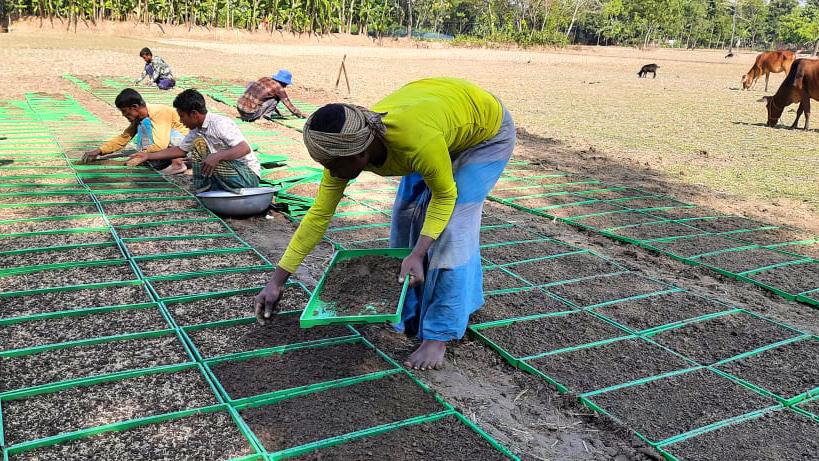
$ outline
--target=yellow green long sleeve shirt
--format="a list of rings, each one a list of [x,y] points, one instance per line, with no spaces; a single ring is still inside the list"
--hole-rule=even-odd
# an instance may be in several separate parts
[[[467,81],[453,78],[431,78],[410,83],[389,95],[373,106],[372,111],[387,113],[382,120],[386,127],[385,144],[387,152],[385,163],[380,166],[369,165],[365,170],[383,176],[403,176],[413,173],[420,173],[432,193],[421,234],[436,240],[446,227],[452,214],[458,194],[451,163],[462,152],[495,136],[499,131],[503,116],[503,109],[499,101],[490,93]],[[346,180],[335,178],[325,169],[314,204],[303,219],[278,265],[292,274],[324,235],[347,184]]]
[[[181,123],[179,116],[175,109],[167,105],[155,104],[147,104],[148,116],[151,122],[152,128],[153,143],[145,149],[145,152],[157,152],[170,146],[171,132],[172,128],[184,136],[190,131]],[[115,152],[125,148],[132,138],[136,136],[140,120],[135,120],[120,134],[101,145],[99,149],[102,154],[107,154]]]

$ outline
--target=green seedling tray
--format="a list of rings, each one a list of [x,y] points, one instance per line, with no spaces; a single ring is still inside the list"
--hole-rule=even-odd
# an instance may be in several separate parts
[[[321,300],[324,286],[331,271],[339,262],[371,255],[403,259],[411,253],[412,249],[408,248],[398,248],[394,249],[352,250],[342,250],[337,252],[322,276],[300,318],[300,324],[302,328],[307,328],[324,325],[339,324],[393,323],[398,323],[400,320],[406,294],[409,284],[409,276],[405,279],[398,302],[394,312],[382,314],[369,314],[363,313],[356,315],[338,316],[334,309],[333,303]],[[368,310],[369,306],[365,306],[364,311]]]

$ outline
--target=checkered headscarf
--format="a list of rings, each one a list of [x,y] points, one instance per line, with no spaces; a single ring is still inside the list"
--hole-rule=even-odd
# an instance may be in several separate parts
[[[355,155],[364,151],[376,137],[383,139],[386,129],[382,121],[384,114],[371,111],[363,107],[350,104],[339,104],[344,107],[345,117],[344,125],[339,133],[322,132],[310,129],[313,116],[309,117],[304,126],[303,135],[304,143],[311,157],[318,162],[325,162],[337,158]]]

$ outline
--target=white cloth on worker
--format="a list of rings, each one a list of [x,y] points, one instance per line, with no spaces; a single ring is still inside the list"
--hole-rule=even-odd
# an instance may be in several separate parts
[[[206,142],[211,153],[223,151],[236,146],[242,142],[248,142],[237,125],[230,117],[209,113],[206,114],[205,119],[201,127],[190,130],[189,134],[184,138],[179,146],[184,152],[189,153],[193,148],[193,144],[196,139],[201,136]],[[260,176],[261,164],[252,149],[250,153],[236,160],[246,164],[257,176]]]

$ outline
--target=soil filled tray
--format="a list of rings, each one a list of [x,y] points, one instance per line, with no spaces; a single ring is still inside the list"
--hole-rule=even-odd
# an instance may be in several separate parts
[[[588,399],[635,431],[655,442],[733,417],[774,405],[776,402],[705,369],[700,369],[597,395]]]
[[[804,256],[813,258],[815,260],[819,260],[819,243],[814,243],[810,244],[798,244],[782,246],[778,247],[779,250],[785,251],[796,254]]]
[[[118,265],[94,266],[44,270],[26,274],[12,275],[0,277],[0,292],[31,290],[46,288],[97,283],[135,280],[136,276],[128,264]]]
[[[142,224],[173,220],[190,219],[213,218],[212,214],[206,210],[193,209],[180,212],[166,212],[154,213],[143,215],[113,217],[109,217],[109,220],[113,226],[120,226]],[[176,226],[179,224],[171,224],[171,226]]]
[[[2,402],[4,428],[7,446],[23,442],[109,423],[213,405],[217,403],[215,396],[197,367],[173,373],[157,373],[118,381],[101,383],[90,386],[75,387],[51,393],[36,395],[16,400],[7,400]]]
[[[545,213],[551,213],[555,208],[564,206],[571,207],[575,204],[590,201],[588,199],[569,194],[562,194],[546,196],[525,198],[517,198],[515,197],[525,196],[534,193],[541,193],[542,189],[522,189],[517,191],[500,191],[494,195],[509,199],[514,206],[535,210],[546,209]]]
[[[546,211],[549,215],[564,218],[571,218],[581,216],[603,213],[625,210],[624,208],[607,202],[594,202],[594,203],[579,205],[569,205],[547,210]]]
[[[520,197],[526,197],[543,193],[543,190],[539,187],[535,185],[529,185],[531,186],[512,189],[495,189],[491,191],[490,196],[497,198],[508,200],[513,200]],[[529,199],[521,199],[525,201]]]
[[[22,206],[20,207],[6,207],[0,208],[0,214],[4,220],[9,219],[26,219],[87,214],[93,214],[98,213],[98,209],[96,205],[92,204],[67,204],[65,205]]]
[[[376,240],[377,239],[390,238],[390,225],[380,226],[366,227],[354,229],[333,231],[327,232],[325,236],[334,241],[342,244],[352,242]]]
[[[485,245],[521,241],[537,239],[543,237],[535,233],[516,226],[512,227],[497,227],[481,229],[480,234],[480,241],[481,245]]]
[[[747,357],[720,365],[720,369],[773,393],[785,399],[819,388],[819,368],[816,361],[819,356],[819,340],[813,339],[808,339],[787,344]]]
[[[687,204],[673,199],[660,196],[654,197],[647,197],[618,201],[618,205],[633,210],[651,210],[661,208],[683,207],[689,205]]]
[[[216,297],[185,302],[166,303],[166,307],[178,325],[188,325],[243,318],[252,316],[254,312],[254,300],[259,291],[252,291],[248,293],[235,294],[223,297]],[[283,291],[277,309],[283,312],[294,311],[302,311],[309,301],[310,293],[297,285],[288,285]]]
[[[351,250],[366,250],[383,249],[387,249],[390,247],[389,243],[389,239],[379,239],[381,240],[366,241],[364,242],[346,243],[342,245],[344,249]]]
[[[117,459],[133,461],[215,460],[225,460],[250,454],[254,452],[227,412],[217,412],[215,413],[201,413],[175,420],[141,426],[122,431],[107,432],[87,438],[39,448],[16,455],[10,456],[10,461],[37,461],[51,459],[66,461],[78,461],[110,459]]]
[[[4,177],[2,183],[9,184],[42,184],[46,185],[57,184],[78,184],[76,177],[54,177],[48,176],[44,177],[12,178]]]
[[[529,287],[530,284],[518,278],[501,268],[496,268],[494,269],[483,270],[483,288],[484,292],[499,290],[512,289],[516,288]]]
[[[15,222],[0,224],[0,233],[5,234],[9,234],[33,232],[39,232],[80,228],[101,228],[108,227],[102,217],[86,217],[84,218],[58,219],[54,220],[42,220]],[[98,210],[94,210],[92,214],[96,214]],[[6,218],[4,214],[4,219],[13,219],[11,218]]]
[[[674,293],[654,296],[644,299],[620,302],[602,307],[594,308],[595,312],[615,321],[636,331],[641,331],[652,328],[694,318],[705,315],[728,310],[729,306],[698,296],[684,292]]]
[[[145,256],[193,251],[227,248],[239,248],[248,246],[236,237],[218,237],[216,238],[178,239],[164,240],[155,240],[135,242],[126,242],[126,246],[129,252],[133,256]]]
[[[809,262],[807,263],[795,264],[767,270],[759,272],[749,276],[753,280],[791,294],[797,294],[819,288],[819,262]]]
[[[19,317],[37,314],[80,309],[94,307],[102,307],[113,303],[120,304],[138,304],[152,301],[142,285],[128,285],[119,287],[94,288],[17,296],[0,298],[0,318],[6,318]]]
[[[711,235],[702,236],[685,237],[670,241],[664,242],[654,242],[650,245],[659,250],[681,257],[685,258],[718,251],[746,246],[749,244],[721,236]]]
[[[157,337],[109,342],[98,344],[72,347],[13,357],[0,357],[0,367],[15,372],[0,374],[0,393],[8,391],[47,384],[60,381],[76,379],[141,368],[146,368],[190,361],[179,338],[175,334]]]
[[[615,264],[591,253],[581,253],[524,263],[506,266],[506,269],[522,277],[535,285],[545,284],[613,273],[624,270]]]
[[[339,216],[334,216],[331,221],[330,225],[330,229],[334,229],[373,224],[385,224],[391,222],[391,217],[385,213],[375,213],[359,214]]]
[[[180,199],[178,200],[156,200],[115,202],[103,202],[103,208],[106,214],[112,215],[140,213],[170,210],[180,210],[201,208],[201,204],[196,199]]]
[[[755,269],[800,259],[801,258],[795,256],[761,248],[736,251],[731,251],[714,255],[706,256],[697,259],[698,262],[733,273],[739,273]]]
[[[148,183],[167,183],[167,180],[161,175],[157,174],[152,176],[106,176],[102,175],[96,176],[82,176],[81,179],[84,183],[90,184],[103,183],[131,183],[135,182]]]
[[[577,282],[550,287],[548,291],[580,307],[584,307],[641,295],[646,295],[651,293],[670,289],[671,287],[665,284],[651,280],[633,273],[615,275],[592,278]]]
[[[252,251],[215,254],[208,254],[175,258],[164,258],[148,260],[140,260],[136,262],[145,277],[165,276],[174,274],[215,270],[222,269],[258,266],[267,264],[256,252]]]
[[[686,221],[685,224],[712,233],[718,233],[735,231],[740,230],[756,229],[767,225],[761,222],[742,217],[732,216],[724,216],[711,219],[707,219]]]
[[[400,428],[386,433],[352,441],[347,443],[326,448],[291,459],[301,461],[327,461],[336,460],[341,461],[371,459],[402,461],[444,461],[465,460],[500,461],[509,459],[493,447],[489,442],[453,416],[449,416],[432,422]]]
[[[667,451],[679,459],[689,461],[722,461],[726,460],[739,461],[786,461],[814,459],[819,450],[819,424],[805,417],[788,410],[783,410],[767,413],[761,417],[715,430],[663,447]]]
[[[0,204],[24,204],[47,203],[63,203],[86,202],[92,202],[93,200],[91,196],[87,194],[47,194],[41,195],[22,195],[6,196],[0,195]]]
[[[485,304],[471,316],[472,323],[480,323],[538,314],[568,311],[574,308],[550,296],[540,289],[534,288],[514,292],[485,295]]]
[[[362,250],[337,252],[317,286],[301,318],[301,327],[308,327],[338,323],[358,323],[399,322],[404,298],[409,281],[409,277],[403,282],[398,282],[402,261],[411,251],[410,249],[391,249],[389,250]]]
[[[335,380],[363,375],[393,368],[390,364],[382,359],[376,352],[360,343],[344,343],[337,345],[290,350],[283,354],[275,354],[256,357],[246,360],[236,360],[211,364],[210,368],[229,396],[233,399],[237,399]]]
[[[814,398],[814,399],[804,402],[798,405],[798,409],[799,408],[812,414],[819,418],[819,398]]]
[[[250,323],[191,330],[186,332],[204,359],[217,356],[305,342],[353,335],[352,329],[342,326],[328,326],[320,328],[304,329],[299,326],[299,315],[294,313],[274,316],[269,325],[261,326],[254,320]]]
[[[618,229],[608,231],[613,234],[635,240],[649,240],[700,234],[704,233],[704,231],[682,224],[670,222],[655,224],[646,224]]]
[[[557,242],[549,241],[537,241],[533,242],[496,246],[481,249],[481,256],[488,260],[493,264],[504,264],[545,257],[576,251],[576,249],[568,245]]]
[[[191,277],[179,280],[154,280],[149,283],[161,298],[166,298],[236,290],[259,287],[260,289],[269,281],[273,274],[272,270],[253,270]]]
[[[147,331],[160,330],[170,328],[157,307],[120,310],[101,313],[28,321],[0,326],[0,338],[4,338],[0,345],[0,351],[26,348],[48,344]]]
[[[597,216],[593,216],[571,220],[575,223],[597,229],[606,229],[616,227],[643,224],[659,221],[659,218],[646,214],[638,212],[618,212]]]
[[[164,237],[177,236],[218,234],[229,233],[230,229],[225,226],[221,221],[201,221],[199,222],[188,222],[172,223],[153,226],[147,226],[132,228],[118,228],[117,233],[122,239],[131,238]],[[154,216],[154,220],[163,218],[160,216]],[[169,220],[172,217],[168,216]]]
[[[743,313],[736,313],[689,324],[673,329],[660,332],[652,337],[655,341],[680,353],[704,365],[708,365],[715,362],[799,335],[796,331],[784,328],[774,323]]]
[[[690,363],[662,348],[641,339],[628,339],[593,347],[579,349],[528,361],[528,364],[566,387],[573,393],[583,393],[601,389],[690,367]]]
[[[615,200],[619,199],[643,197],[653,195],[652,193],[638,189],[626,188],[624,189],[614,188],[595,191],[580,194],[584,197],[592,198],[600,200]]]
[[[287,188],[279,192],[284,193],[290,195],[295,195],[305,197],[313,198],[317,195],[319,188],[320,184],[313,182],[308,182],[306,183],[298,184]]]
[[[732,234],[731,238],[752,244],[769,245],[815,239],[817,235],[799,229],[781,228],[758,230]]]
[[[398,373],[379,379],[292,398],[268,405],[242,410],[240,414],[268,452],[275,452],[340,435],[445,410],[443,406],[404,373]]]
[[[83,247],[78,248],[58,250],[37,250],[24,253],[5,254],[0,254],[0,268],[7,269],[30,266],[38,266],[52,264],[59,264],[79,262],[123,259],[124,257],[117,246],[113,245],[109,246]]]
[[[131,199],[139,201],[140,200],[155,198],[177,198],[181,196],[188,196],[187,192],[180,190],[168,190],[170,191],[154,192],[120,192],[108,194],[97,194],[97,197],[101,200],[124,200]]]
[[[98,243],[113,243],[113,235],[109,232],[84,232],[80,233],[56,234],[39,234],[27,236],[0,238],[0,251],[10,251],[34,248],[45,248],[57,246]]]
[[[591,343],[602,340],[623,336],[627,333],[604,321],[584,312],[573,314],[552,316],[531,320],[520,321],[507,325],[494,327],[478,330],[481,334],[509,353],[514,357],[526,357],[557,350]]]

